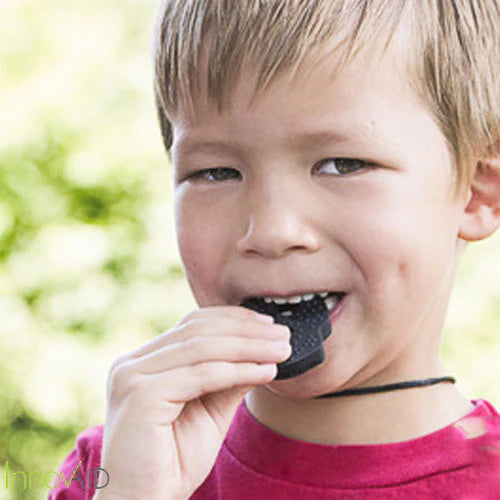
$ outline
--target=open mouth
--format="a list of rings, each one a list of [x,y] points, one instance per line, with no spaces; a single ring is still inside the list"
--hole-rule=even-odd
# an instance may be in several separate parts
[[[290,304],[297,304],[303,301],[313,300],[317,296],[323,299],[328,311],[332,311],[339,302],[343,299],[346,294],[345,292],[339,292],[336,291],[332,292],[324,292],[310,293],[286,297],[247,297],[247,299],[259,299],[264,301],[267,303],[274,303],[279,305]]]

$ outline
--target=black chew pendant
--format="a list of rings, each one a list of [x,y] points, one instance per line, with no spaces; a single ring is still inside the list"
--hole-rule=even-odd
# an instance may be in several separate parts
[[[325,360],[325,355],[322,342],[331,334],[331,327],[327,308],[323,299],[315,294],[314,299],[304,300],[296,304],[287,303],[283,304],[277,304],[273,302],[267,303],[262,299],[256,298],[246,300],[240,305],[260,313],[272,316],[276,323],[287,325],[291,331],[291,339],[292,353],[288,359],[283,362],[277,364],[278,371],[275,379],[285,379],[297,376],[315,367]]]

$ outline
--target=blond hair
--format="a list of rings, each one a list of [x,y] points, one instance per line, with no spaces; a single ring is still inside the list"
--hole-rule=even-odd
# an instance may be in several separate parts
[[[178,111],[180,105],[193,106],[192,96],[199,91],[201,46],[208,52],[206,95],[217,103],[219,111],[224,109],[238,80],[238,76],[243,65],[251,62],[259,64],[255,95],[264,90],[281,71],[288,70],[294,74],[305,58],[331,41],[339,39],[336,48],[342,57],[339,69],[351,62],[363,47],[378,48],[385,52],[398,28],[403,27],[405,40],[404,56],[410,86],[429,111],[445,137],[454,168],[456,195],[471,182],[475,168],[474,158],[485,158],[499,137],[500,125],[500,18],[500,0],[164,0],[159,4],[153,45],[154,57],[154,82],[155,98],[164,144],[168,153],[173,143],[172,127],[169,119]]]

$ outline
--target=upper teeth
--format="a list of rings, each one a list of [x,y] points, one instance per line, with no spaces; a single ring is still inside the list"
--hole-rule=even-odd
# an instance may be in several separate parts
[[[262,297],[266,303],[275,302],[273,303],[280,304],[291,303],[293,304],[298,303],[303,300],[307,301],[313,299],[316,294],[323,298],[327,297],[328,292],[323,292],[321,293],[312,293],[301,295],[297,295],[284,298],[276,297]]]

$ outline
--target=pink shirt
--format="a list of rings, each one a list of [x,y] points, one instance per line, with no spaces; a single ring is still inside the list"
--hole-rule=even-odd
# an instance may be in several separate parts
[[[500,500],[500,415],[490,403],[483,399],[471,400],[475,407],[466,417],[430,434],[403,442],[372,445],[322,445],[288,438],[264,426],[250,414],[243,398],[236,412],[225,440],[210,474],[189,499],[194,500],[286,500],[299,498],[303,500],[403,499],[408,500],[437,499],[464,500]],[[80,476],[86,480],[89,470],[100,466],[103,426],[99,425],[89,428],[78,435],[75,447],[59,468],[68,479],[81,459]],[[93,485],[84,490],[79,481],[72,481],[68,489],[62,481],[49,495],[48,500],[90,500],[95,492]],[[477,416],[485,423],[485,433],[468,438],[457,423]],[[98,484],[105,484],[106,478],[102,477]]]

